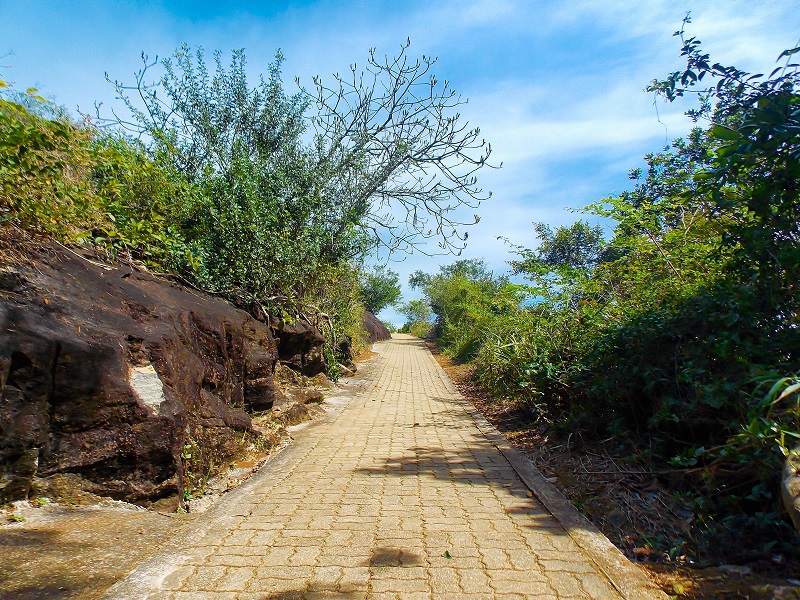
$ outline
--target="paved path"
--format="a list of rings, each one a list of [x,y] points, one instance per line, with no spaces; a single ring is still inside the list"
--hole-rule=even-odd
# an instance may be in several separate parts
[[[626,589],[604,575],[602,565],[588,555],[530,492],[499,448],[487,438],[422,343],[412,338],[400,337],[379,346],[381,356],[372,362],[349,403],[330,421],[308,428],[290,448],[206,515],[202,525],[110,590],[108,598],[202,599],[207,598],[278,599],[301,598],[448,598],[622,598]],[[630,598],[657,598],[641,588]]]

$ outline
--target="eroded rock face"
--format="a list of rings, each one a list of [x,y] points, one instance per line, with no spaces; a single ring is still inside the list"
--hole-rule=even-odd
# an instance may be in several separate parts
[[[310,324],[299,321],[293,324],[276,321],[273,325],[273,333],[277,343],[280,362],[306,376],[311,377],[320,373],[325,373],[327,369],[323,351],[325,339],[319,331]]]
[[[364,329],[366,330],[370,343],[374,343],[391,339],[391,334],[382,321],[370,312],[365,310],[363,317]]]
[[[0,269],[0,499],[26,498],[33,482],[57,474],[77,474],[89,484],[93,493],[144,504],[181,492],[183,481],[182,449],[193,443],[204,449],[204,456],[218,464],[236,453],[243,431],[256,434],[247,411],[271,409],[276,394],[272,376],[279,353],[269,327],[224,301],[126,267],[113,268],[94,263],[58,246],[42,244],[28,251],[29,264]]]

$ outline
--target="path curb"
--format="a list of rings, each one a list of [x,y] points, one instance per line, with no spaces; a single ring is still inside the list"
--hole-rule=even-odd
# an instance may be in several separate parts
[[[98,600],[142,600],[150,595],[159,582],[163,581],[174,569],[182,565],[182,561],[187,557],[185,550],[201,540],[211,527],[227,519],[232,522],[241,515],[236,509],[254,490],[270,469],[277,470],[288,468],[297,463],[313,441],[307,433],[337,419],[345,406],[340,406],[321,418],[308,422],[304,434],[296,438],[273,454],[264,465],[254,472],[249,479],[217,500],[215,504],[200,518],[189,524],[185,530],[179,532],[152,556],[132,569],[129,573],[118,580],[104,591]],[[375,385],[370,381],[366,387],[357,385],[364,377],[358,377],[347,380],[357,384],[351,389],[338,388],[339,396],[353,396],[363,393]],[[368,367],[372,364],[368,359],[362,367]],[[164,564],[172,566],[165,570]]]
[[[627,600],[669,600],[668,596],[635,565],[567,499],[553,484],[549,482],[528,458],[511,444],[458,390],[428,349],[429,355],[449,392],[457,398],[464,409],[472,417],[481,433],[500,451],[526,486],[562,526],[570,537],[586,554],[619,593]]]

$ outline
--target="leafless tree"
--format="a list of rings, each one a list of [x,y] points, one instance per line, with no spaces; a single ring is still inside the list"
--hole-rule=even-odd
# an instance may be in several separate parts
[[[431,72],[437,59],[425,56],[415,61],[407,55],[411,40],[407,40],[396,57],[379,56],[371,49],[366,67],[362,69],[353,64],[346,76],[335,75],[333,85],[326,85],[320,77],[314,78],[314,92],[307,92],[316,111],[312,118],[318,193],[337,200],[336,230],[331,232],[335,241],[352,222],[352,217],[358,214],[361,226],[372,231],[378,244],[390,252],[418,250],[429,253],[419,242],[437,237],[440,250],[457,254],[464,248],[468,234],[463,227],[479,222],[479,216],[470,214],[469,222],[460,219],[465,210],[474,209],[491,195],[477,186],[476,172],[488,165],[491,145],[480,137],[480,128],[469,126],[457,111],[466,101],[452,89],[447,81],[440,82]]]

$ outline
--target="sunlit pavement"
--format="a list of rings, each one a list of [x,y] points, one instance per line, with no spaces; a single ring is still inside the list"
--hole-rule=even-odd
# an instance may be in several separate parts
[[[242,488],[233,493],[201,519],[202,524],[110,590],[109,598],[203,599],[208,598],[277,599],[300,598],[622,598],[624,589],[611,580],[528,488],[497,446],[484,435],[421,341],[407,336],[399,336],[377,347],[381,354],[368,368],[351,400],[328,421],[307,429],[295,443]],[[663,597],[639,589],[635,598]]]

